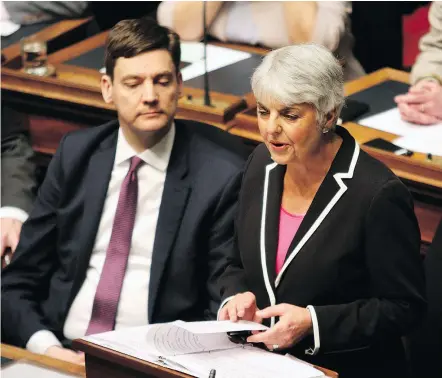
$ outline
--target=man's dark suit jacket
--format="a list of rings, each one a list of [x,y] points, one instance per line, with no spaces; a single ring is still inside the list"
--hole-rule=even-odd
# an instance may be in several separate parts
[[[37,186],[35,154],[30,144],[28,126],[26,117],[22,114],[9,107],[2,105],[1,126],[1,206],[10,206],[19,208],[29,213],[32,207]]]
[[[345,129],[338,127],[337,132],[344,140],[333,162],[291,244],[283,268],[277,277],[275,271],[279,221],[285,166],[274,163],[264,145],[258,146],[246,166],[240,197],[238,218],[236,230],[239,252],[220,279],[223,299],[240,292],[251,290],[256,296],[259,309],[273,304],[286,303],[304,307],[312,304],[316,312],[319,326],[320,346],[318,354],[310,357],[305,351],[314,345],[312,336],[307,337],[290,351],[301,358],[337,371],[340,377],[402,377],[406,366],[400,337],[420,321],[426,308],[423,270],[419,255],[420,233],[413,209],[412,199],[406,188],[388,168],[362,151]]]
[[[2,273],[2,325],[4,341],[23,347],[34,333],[43,329],[51,330],[62,341],[64,323],[71,304],[84,281],[101,216],[115,157],[118,125],[115,121],[102,126],[68,134],[63,138],[55,155],[50,164],[29,219],[24,224],[19,244],[11,263]],[[219,305],[219,292],[215,284],[233,250],[233,225],[243,167],[246,160],[189,129],[195,125],[176,120],[176,133],[166,177],[155,237],[150,276],[147,323],[165,322],[181,319],[189,321],[214,317]],[[134,292],[134,302],[138,298]]]

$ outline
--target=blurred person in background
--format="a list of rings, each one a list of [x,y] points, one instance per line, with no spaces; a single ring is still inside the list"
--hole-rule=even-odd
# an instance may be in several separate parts
[[[429,13],[430,31],[421,38],[419,45],[420,53],[412,69],[411,76],[411,86],[408,93],[394,97],[403,120],[410,122],[423,125],[435,124],[442,121],[442,2],[432,2]]]
[[[13,23],[19,25],[26,25],[63,19],[76,18],[84,17],[87,13],[89,5],[89,1],[1,1],[2,15],[2,20],[8,19]]]
[[[233,1],[229,2],[215,1],[208,1],[206,5],[206,19],[209,35],[225,42],[243,43],[253,45],[259,45],[273,49],[296,43],[314,42],[322,45],[333,51],[338,58],[343,60],[345,64],[345,80],[351,80],[359,77],[365,73],[363,69],[352,53],[353,39],[350,29],[349,15],[351,11],[351,3],[344,1],[310,1],[294,2],[266,1]],[[157,18],[159,23],[176,31],[184,41],[200,41],[203,37],[203,1],[163,1],[158,8]]]
[[[30,143],[27,120],[24,115],[9,107],[2,104],[1,125],[1,206],[0,210],[1,244],[1,255],[7,263],[10,258],[9,254],[5,256],[8,249],[13,253],[18,243],[22,225],[27,218],[34,201],[37,184],[36,175],[35,154]]]

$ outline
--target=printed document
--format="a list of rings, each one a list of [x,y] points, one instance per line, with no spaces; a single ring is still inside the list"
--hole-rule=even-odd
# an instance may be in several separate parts
[[[216,378],[258,378],[271,377],[290,378],[294,377],[303,378],[323,377],[324,373],[306,363],[250,346],[235,344],[228,339],[227,332],[236,331],[264,331],[269,328],[257,323],[242,321],[235,323],[227,321],[186,322],[180,321],[168,323],[149,325],[86,336],[82,339],[118,352],[198,377],[207,378],[211,369],[216,369]]]

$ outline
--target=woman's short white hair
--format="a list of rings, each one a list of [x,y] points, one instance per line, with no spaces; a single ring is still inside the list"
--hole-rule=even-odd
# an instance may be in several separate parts
[[[317,111],[318,124],[322,127],[326,114],[335,109],[338,117],[344,103],[344,82],[343,69],[331,52],[324,47],[314,44],[300,44],[280,48],[267,54],[261,63],[256,69],[251,80],[252,89],[257,101],[264,103],[274,103],[289,107],[297,104],[308,103],[314,106]]]

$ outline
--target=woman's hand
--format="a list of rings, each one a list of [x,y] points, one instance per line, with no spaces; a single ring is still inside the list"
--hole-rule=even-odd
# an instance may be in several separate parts
[[[266,331],[254,334],[247,339],[248,342],[257,343],[264,343],[270,350],[290,348],[302,339],[308,334],[312,332],[312,321],[310,313],[308,309],[288,304],[280,304],[268,307],[260,311],[258,311],[256,315],[264,319],[278,316],[279,320],[273,327]]]
[[[218,318],[220,320],[230,320],[234,322],[238,320],[247,320],[256,322],[261,323],[263,319],[256,315],[256,311],[258,310],[256,303],[256,298],[254,294],[250,292],[244,292],[236,295],[230,300],[226,303],[224,307],[220,310]]]

